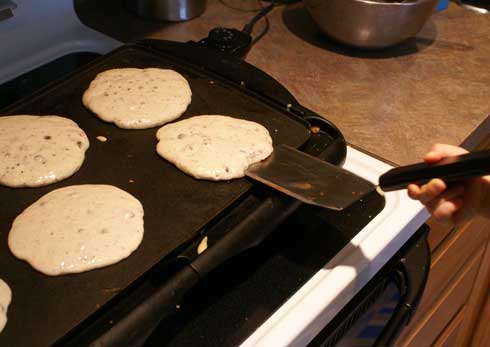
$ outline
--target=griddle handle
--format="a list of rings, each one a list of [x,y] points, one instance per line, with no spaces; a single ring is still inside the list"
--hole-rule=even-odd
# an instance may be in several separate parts
[[[246,250],[259,244],[283,221],[296,210],[301,203],[294,199],[276,193],[263,201],[257,209],[252,212],[215,244],[210,247],[187,266],[168,281],[153,294],[135,308],[92,343],[89,347],[141,347],[163,319],[168,317],[176,312],[176,307],[181,301],[186,292],[196,285],[200,278],[203,277],[230,258],[241,253]]]
[[[91,347],[141,347],[163,319],[179,311],[176,306],[181,302],[182,298],[199,280],[198,274],[189,266],[186,266],[163,285],[157,289],[155,293],[147,298],[116,323],[112,327],[90,344]]]
[[[473,177],[490,174],[490,150],[485,150],[474,152],[456,156],[448,157],[432,165],[425,163],[420,163],[406,166],[398,167],[388,171],[379,178],[379,186],[384,191],[391,191],[406,188],[409,183],[423,184],[434,178],[439,178],[448,183],[454,182]]]

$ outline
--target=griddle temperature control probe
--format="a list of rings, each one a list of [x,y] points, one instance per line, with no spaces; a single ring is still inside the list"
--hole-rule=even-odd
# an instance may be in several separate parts
[[[218,27],[211,30],[206,38],[200,40],[199,43],[200,44],[213,49],[216,49],[224,53],[244,59],[247,54],[253,44],[254,44],[264,36],[268,30],[269,26],[269,23],[266,17],[266,25],[264,30],[259,35],[252,39],[252,34],[253,28],[258,21],[269,13],[275,6],[275,0],[273,0],[269,5],[263,8],[244,26],[242,30],[238,30],[233,28],[228,28]]]

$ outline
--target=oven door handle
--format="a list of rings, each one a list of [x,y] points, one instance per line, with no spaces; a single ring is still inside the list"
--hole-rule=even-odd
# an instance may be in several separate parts
[[[428,276],[431,262],[430,251],[426,232],[424,236],[420,238],[414,246],[402,257],[392,273],[393,279],[399,288],[401,295],[400,301],[396,307],[394,313],[374,343],[373,347],[383,347],[392,346],[394,341],[403,329],[410,321],[414,313],[424,291]]]

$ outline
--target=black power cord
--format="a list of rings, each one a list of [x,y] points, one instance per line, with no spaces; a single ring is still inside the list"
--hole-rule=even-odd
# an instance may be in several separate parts
[[[259,41],[267,32],[270,26],[269,22],[266,16],[276,5],[276,1],[272,0],[270,4],[262,9],[245,25],[241,31],[233,28],[228,28],[218,27],[213,29],[209,32],[208,37],[199,41],[199,43],[204,45],[241,58],[245,57],[252,45]],[[252,39],[252,32],[256,23],[265,16],[265,26],[261,33]]]
[[[266,35],[269,29],[270,25],[269,20],[266,15],[266,17],[264,17],[265,23],[264,28],[258,35],[254,37],[252,41],[252,45],[253,45],[257,42],[263,37]]]
[[[260,19],[268,14],[275,6],[275,1],[271,1],[271,3],[267,6],[261,9],[243,28],[242,31],[248,34],[251,34],[254,26]]]

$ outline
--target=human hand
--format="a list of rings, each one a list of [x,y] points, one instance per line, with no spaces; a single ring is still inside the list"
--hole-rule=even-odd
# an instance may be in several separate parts
[[[459,225],[478,215],[488,218],[490,218],[490,176],[483,176],[466,180],[457,184],[453,184],[448,188],[445,182],[440,179],[433,179],[429,182],[421,186],[414,184],[408,185],[408,195],[413,199],[421,201],[436,220],[455,225]],[[432,148],[424,157],[424,161],[430,164],[435,163],[446,157],[468,153],[465,149],[454,146],[442,144],[436,144]]]

